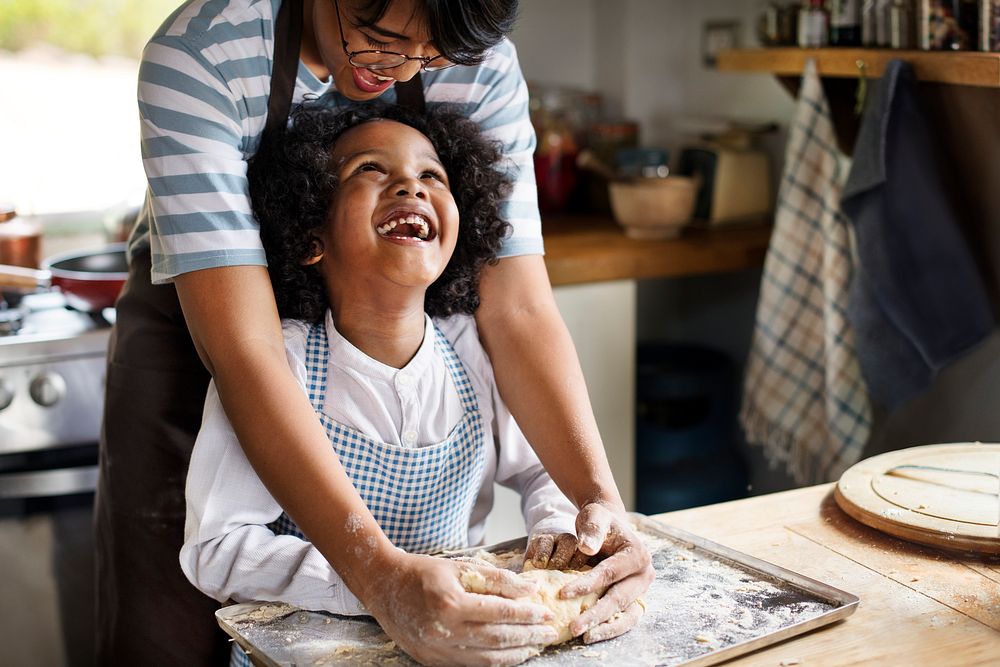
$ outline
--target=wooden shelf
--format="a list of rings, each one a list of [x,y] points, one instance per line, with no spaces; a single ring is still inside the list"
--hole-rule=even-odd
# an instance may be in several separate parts
[[[614,280],[660,278],[738,271],[762,267],[770,239],[771,227],[766,225],[712,230],[688,228],[678,239],[641,241],[628,238],[612,219],[602,216],[567,216],[544,219],[543,224],[546,254],[545,259],[550,280],[554,286]]]
[[[738,49],[722,51],[717,58],[717,70],[731,72],[763,72],[781,76],[801,75],[807,58],[816,58],[820,75],[824,77],[857,78],[859,73],[858,61],[864,62],[867,77],[876,78],[881,76],[888,61],[900,58],[913,64],[918,79],[922,81],[979,87],[1000,88],[1000,53],[965,52],[905,51],[878,49],[840,48],[804,49],[793,47],[778,48]]]

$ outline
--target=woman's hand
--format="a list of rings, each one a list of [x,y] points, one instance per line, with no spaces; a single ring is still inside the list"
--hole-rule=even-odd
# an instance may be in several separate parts
[[[519,580],[514,573],[491,566],[396,552],[385,565],[371,572],[372,582],[360,597],[386,633],[407,653],[422,664],[434,666],[459,665],[511,665],[519,663],[538,653],[543,646],[555,639],[557,633],[545,622],[552,619],[551,612],[541,605],[512,599],[532,594],[536,584]],[[488,596],[466,592],[461,582],[462,572],[476,569],[485,579]]]
[[[578,552],[588,557],[599,555],[604,557],[594,568],[563,588],[559,595],[564,598],[578,597],[608,587],[605,593],[597,603],[569,625],[573,636],[583,635],[584,642],[591,643],[606,640],[623,634],[635,626],[645,610],[639,600],[649,587],[655,576],[649,552],[631,527],[624,513],[613,511],[598,503],[589,503],[581,509],[576,520]]]

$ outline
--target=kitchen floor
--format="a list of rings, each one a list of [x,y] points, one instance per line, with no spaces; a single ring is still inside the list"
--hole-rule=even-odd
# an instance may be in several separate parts
[[[61,626],[58,609],[58,596],[51,571],[53,564],[46,559],[39,558],[37,554],[50,554],[54,551],[53,525],[49,517],[34,517],[27,519],[0,519],[0,562],[7,563],[9,568],[0,579],[0,600],[2,605],[4,621],[0,626],[0,638],[5,664],[38,667],[53,667],[67,664],[60,632]]]

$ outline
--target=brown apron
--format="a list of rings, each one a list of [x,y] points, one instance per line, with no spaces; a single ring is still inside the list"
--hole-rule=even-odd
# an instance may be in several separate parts
[[[146,251],[132,258],[128,281],[117,303],[117,321],[110,340],[104,422],[101,440],[100,471],[95,508],[95,532],[97,544],[97,663],[102,666],[164,665],[190,667],[227,664],[230,644],[213,617],[220,604],[196,590],[183,575],[178,559],[183,540],[185,513],[184,487],[191,452],[200,425],[204,399],[210,377],[196,353],[173,285],[151,285],[150,253]],[[298,67],[302,20],[301,1],[289,0],[283,2],[276,19],[274,62],[267,121],[262,142],[273,141],[287,123]],[[423,93],[419,75],[405,84],[397,84],[400,103],[422,110]]]

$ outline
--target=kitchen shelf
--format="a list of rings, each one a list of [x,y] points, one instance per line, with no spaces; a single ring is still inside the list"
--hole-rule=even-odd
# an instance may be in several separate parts
[[[543,222],[546,255],[545,260],[550,280],[554,286],[616,280],[663,278],[740,271],[762,267],[770,239],[771,227],[763,224],[752,226],[710,229],[688,228],[679,238],[666,240],[636,240],[626,237],[621,228],[609,216],[577,216],[546,217]]]
[[[887,63],[894,58],[909,61],[914,67],[917,78],[922,81],[978,87],[1000,88],[1000,53],[968,52],[906,51],[882,49],[838,48],[805,49],[793,47],[724,50],[718,54],[716,67],[719,71],[734,72],[763,72],[781,76],[801,75],[807,59],[815,57],[820,75],[825,77],[858,78],[860,73],[858,61],[864,62],[866,77],[877,78],[881,76]]]

